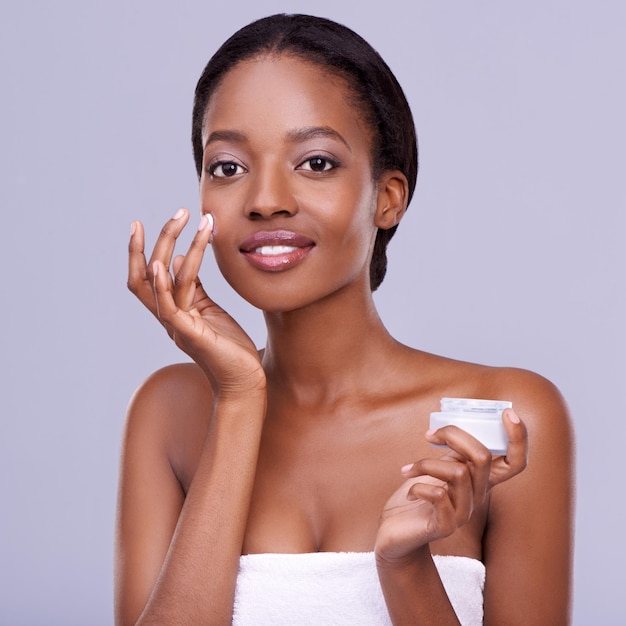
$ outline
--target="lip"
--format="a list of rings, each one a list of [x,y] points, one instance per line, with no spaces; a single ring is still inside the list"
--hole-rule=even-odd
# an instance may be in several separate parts
[[[253,266],[265,271],[277,272],[287,270],[301,262],[312,250],[315,246],[315,242],[306,236],[288,230],[276,230],[274,231],[258,231],[243,241],[240,246],[240,251]]]

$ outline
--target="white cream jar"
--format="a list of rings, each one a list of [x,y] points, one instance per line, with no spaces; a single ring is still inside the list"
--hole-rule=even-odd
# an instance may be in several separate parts
[[[512,403],[507,401],[460,398],[441,398],[441,411],[430,413],[430,429],[437,429],[447,425],[454,425],[464,430],[476,438],[494,454],[505,454],[508,443],[508,439],[502,421],[502,413],[505,408],[512,408]]]

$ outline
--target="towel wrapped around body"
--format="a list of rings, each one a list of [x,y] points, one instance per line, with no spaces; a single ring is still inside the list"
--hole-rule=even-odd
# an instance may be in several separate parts
[[[391,626],[377,574],[374,553],[348,552],[319,552],[296,554],[254,554],[241,556],[236,589],[233,616],[233,626],[357,626]],[[485,571],[483,562],[465,557],[435,555],[433,558],[449,598],[463,626],[477,626],[483,624],[483,594]]]

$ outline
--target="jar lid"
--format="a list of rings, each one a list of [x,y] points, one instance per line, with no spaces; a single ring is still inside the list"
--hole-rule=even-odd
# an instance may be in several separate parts
[[[486,413],[500,413],[507,408],[512,408],[512,402],[500,400],[472,399],[468,398],[441,398],[441,412]]]

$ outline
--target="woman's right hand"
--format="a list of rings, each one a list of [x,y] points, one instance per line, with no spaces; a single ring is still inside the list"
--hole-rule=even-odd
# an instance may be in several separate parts
[[[217,398],[238,397],[242,394],[265,389],[265,376],[255,344],[236,321],[210,299],[201,285],[198,274],[206,247],[211,239],[213,228],[213,216],[203,215],[197,232],[186,255],[172,259],[176,240],[189,220],[189,211],[181,209],[163,227],[148,263],[144,254],[144,231],[141,222],[133,222],[129,247],[129,268],[128,287],[157,318],[177,345],[197,363],[206,374]],[[172,262],[173,277],[169,271]]]

